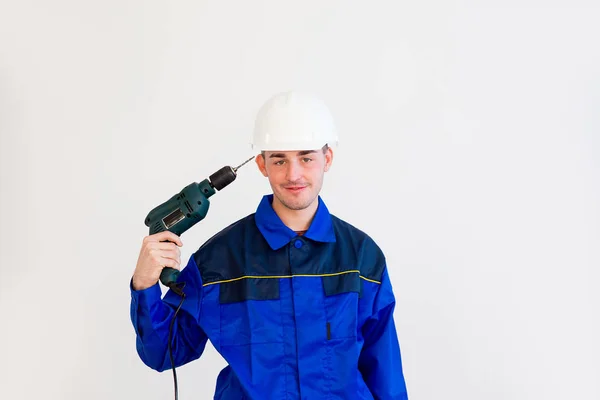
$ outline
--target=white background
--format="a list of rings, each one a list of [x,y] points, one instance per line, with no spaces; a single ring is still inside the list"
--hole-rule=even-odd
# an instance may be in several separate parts
[[[172,372],[158,373],[144,366],[135,351],[135,335],[129,319],[129,283],[147,227],[142,223],[148,212],[190,183],[200,181],[224,165],[236,165],[252,154],[248,142],[257,110],[270,95],[290,88],[317,92],[335,114],[342,139],[321,195],[333,213],[372,235],[388,258],[398,303],[395,313],[410,400],[600,399],[600,296],[599,292],[600,240],[600,5],[593,1],[181,1],[37,1],[2,1],[0,7],[0,143],[1,192],[0,223],[0,397],[4,399],[173,399]],[[208,218],[183,235],[183,263],[209,237],[232,222],[254,211],[262,195],[271,190],[253,162],[242,169],[236,182],[212,198]],[[212,399],[217,373],[226,365],[210,345],[201,359],[178,369],[180,399]]]

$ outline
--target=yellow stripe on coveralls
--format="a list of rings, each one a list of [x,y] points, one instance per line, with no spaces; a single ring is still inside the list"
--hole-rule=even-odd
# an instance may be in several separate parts
[[[342,272],[325,274],[298,274],[292,275],[270,276],[243,276],[236,278],[225,280],[216,281],[203,284],[203,287],[211,285],[223,283],[227,283],[237,281],[244,279],[279,279],[299,277],[321,277],[336,276],[344,274],[355,273],[360,273],[360,270],[350,270]],[[373,283],[380,284],[381,282],[374,280],[369,279],[361,275],[359,275],[360,278]]]

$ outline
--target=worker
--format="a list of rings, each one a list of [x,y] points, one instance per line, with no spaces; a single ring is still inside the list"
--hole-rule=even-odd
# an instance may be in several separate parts
[[[394,315],[395,297],[384,253],[367,234],[330,213],[320,194],[325,174],[331,167],[338,134],[330,111],[322,100],[312,95],[292,91],[276,94],[264,103],[256,117],[252,145],[260,152],[255,159],[258,169],[268,180],[273,192],[263,196],[255,212],[231,224],[209,239],[194,252],[183,269],[180,264],[182,241],[177,235],[167,231],[145,237],[131,281],[131,319],[136,335],[136,347],[140,358],[149,367],[161,372],[172,367],[168,351],[169,325],[181,298],[170,289],[162,299],[158,283],[161,270],[166,266],[181,270],[178,282],[185,282],[185,298],[173,328],[173,365],[178,367],[200,358],[209,339],[228,365],[218,374],[214,399],[369,399],[408,400]]]

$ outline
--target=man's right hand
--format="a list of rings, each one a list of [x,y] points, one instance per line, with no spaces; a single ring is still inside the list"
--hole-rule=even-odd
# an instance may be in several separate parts
[[[181,253],[180,248],[183,244],[178,236],[169,231],[165,231],[144,237],[137,264],[133,276],[132,285],[134,290],[142,290],[155,285],[158,281],[163,268],[166,266],[180,270],[180,259]]]

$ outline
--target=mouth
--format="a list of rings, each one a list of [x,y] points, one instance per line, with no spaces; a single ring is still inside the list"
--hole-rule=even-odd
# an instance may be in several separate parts
[[[294,193],[298,193],[302,191],[308,187],[306,186],[286,186],[288,187],[283,187],[289,192]]]

